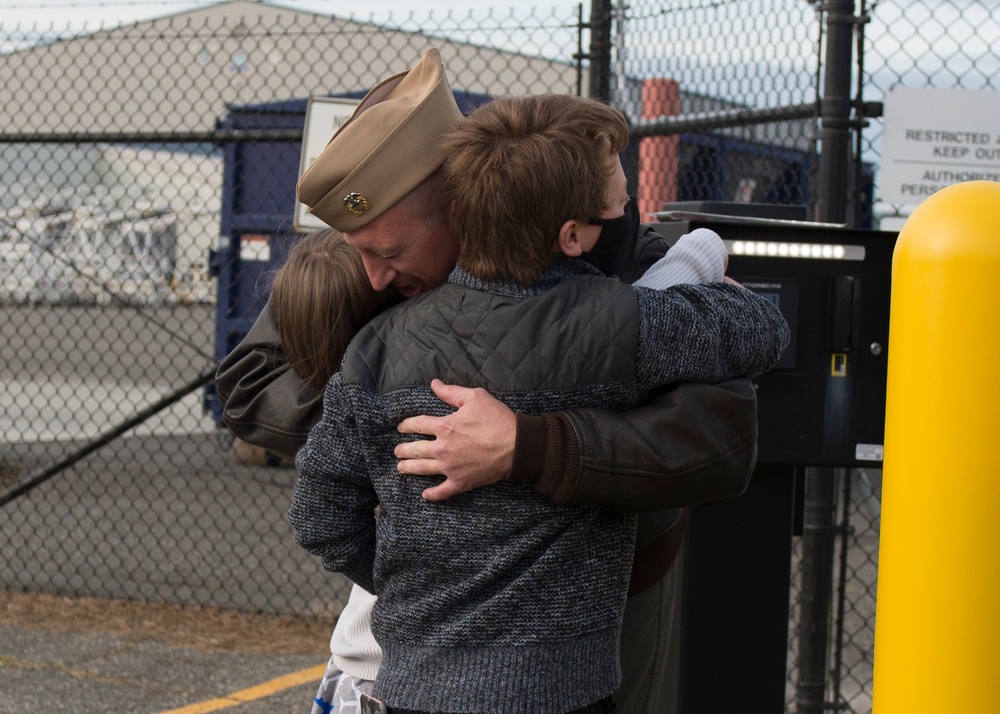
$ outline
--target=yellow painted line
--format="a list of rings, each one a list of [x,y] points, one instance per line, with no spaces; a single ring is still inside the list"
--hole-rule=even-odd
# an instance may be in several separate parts
[[[291,688],[311,681],[318,682],[325,672],[326,668],[325,664],[282,676],[252,687],[232,693],[227,696],[193,704],[180,708],[163,712],[160,714],[203,714],[235,706],[247,702],[264,698],[282,690]]]

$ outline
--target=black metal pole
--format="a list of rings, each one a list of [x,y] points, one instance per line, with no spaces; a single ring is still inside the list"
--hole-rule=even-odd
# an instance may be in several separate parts
[[[848,539],[853,535],[853,530],[850,524],[852,495],[852,487],[855,473],[849,469],[844,471],[842,489],[843,489],[842,502],[844,504],[838,533],[841,539],[840,548],[836,611],[834,618],[834,640],[835,644],[831,672],[833,683],[833,701],[839,703],[841,696],[841,677],[843,665],[843,640],[845,628],[845,609],[848,565]]]
[[[664,116],[653,119],[637,119],[630,127],[630,135],[632,139],[656,136],[668,136],[690,131],[706,131],[719,128],[745,127],[797,119],[812,119],[816,113],[815,103],[762,108],[752,108],[746,107],[693,113],[689,112],[682,115]]]
[[[835,533],[833,504],[835,496],[835,470],[828,468],[807,468],[805,473],[804,492],[801,576],[798,677],[796,685],[796,705],[798,713],[823,712],[826,708],[826,690],[828,654],[828,633],[831,596],[832,592]]]
[[[835,535],[835,484],[838,470],[829,468],[811,468],[805,471],[802,552],[802,591],[800,597],[799,661],[796,701],[798,712],[822,712],[828,707],[825,701],[829,631],[830,603],[832,594]],[[854,0],[828,0],[825,4],[827,37],[823,90],[820,108],[821,121],[819,171],[817,195],[817,220],[830,223],[845,223],[850,189],[850,159],[851,83],[854,28],[858,20],[854,12]]]
[[[583,50],[583,34],[586,27],[584,23],[583,11],[583,3],[577,4],[577,52],[573,55],[576,62],[577,73],[576,84],[576,92],[577,96],[583,96],[583,62],[586,57]]]
[[[590,26],[591,31],[590,58],[590,94],[591,98],[607,100],[610,98],[611,77],[611,51],[612,47],[611,36],[612,9],[611,0],[592,0]]]
[[[854,13],[855,0],[827,0],[826,5],[827,42],[823,88],[820,111],[821,118],[817,218],[820,222],[845,223],[850,187],[850,127],[852,99],[850,95],[854,28],[858,20]]]

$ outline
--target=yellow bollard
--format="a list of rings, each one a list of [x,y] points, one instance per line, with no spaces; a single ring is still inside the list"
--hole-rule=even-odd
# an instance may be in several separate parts
[[[1000,712],[1000,397],[1000,182],[976,181],[949,186],[925,200],[908,219],[900,232],[893,256],[882,512],[876,613],[873,714],[984,714]]]

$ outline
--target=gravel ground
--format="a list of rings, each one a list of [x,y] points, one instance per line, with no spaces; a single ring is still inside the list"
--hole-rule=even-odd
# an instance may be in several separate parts
[[[308,713],[329,654],[328,643],[332,620],[249,614],[210,608],[0,592],[0,714],[53,711],[75,714],[188,714],[224,710],[238,714]]]

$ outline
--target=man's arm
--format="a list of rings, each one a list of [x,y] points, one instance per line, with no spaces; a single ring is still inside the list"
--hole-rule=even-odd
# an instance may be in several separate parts
[[[717,385],[681,383],[660,391],[634,410],[618,413],[590,408],[534,417],[519,417],[517,449],[528,453],[523,436],[535,433],[521,421],[541,419],[548,444],[543,462],[532,470],[530,454],[515,456],[515,470],[520,463],[537,490],[561,505],[598,505],[639,511],[668,509],[719,501],[738,495],[745,490],[756,462],[757,446],[756,395],[749,379],[737,379]],[[553,447],[563,442],[565,448]]]
[[[627,483],[644,483],[650,488],[617,493],[609,505],[654,510],[722,499],[742,492],[755,462],[756,402],[748,381],[739,379],[726,385],[684,384],[653,398],[632,412],[614,413],[601,410],[583,410],[532,417],[519,417],[484,391],[437,383],[433,388],[439,397],[459,410],[445,418],[415,417],[400,423],[400,431],[437,437],[433,441],[423,440],[397,446],[400,473],[412,475],[446,474],[449,479],[424,493],[435,501],[503,479],[514,470],[536,484],[536,489],[559,503],[604,505],[603,497],[589,500],[603,482],[613,491],[621,486],[620,473],[611,478],[624,451],[637,478]],[[321,412],[322,396],[299,379],[286,362],[271,309],[267,304],[247,336],[220,365],[217,377],[227,425],[239,437],[291,461]],[[691,491],[686,491],[675,478],[691,479]],[[608,452],[603,442],[630,446]],[[656,406],[662,398],[669,410]],[[519,459],[515,468],[515,444]]]
[[[447,481],[423,491],[427,500],[439,500],[517,475],[518,480],[533,483],[536,490],[561,505],[598,505],[636,510],[661,510],[716,501],[739,495],[746,487],[755,464],[757,449],[756,395],[749,379],[738,379],[716,385],[681,383],[657,392],[637,408],[622,413],[599,409],[581,409],[538,416],[517,415],[484,390],[433,383],[435,394],[459,410],[446,417],[415,416],[400,423],[399,431],[434,436],[433,440],[406,442],[395,447],[402,475],[447,475]]]
[[[216,375],[217,387],[223,407],[223,420],[235,435],[247,442],[262,447],[290,462],[305,441],[312,425],[319,420],[322,409],[322,392],[303,382],[289,365],[281,345],[280,338],[269,300],[246,336],[221,363]]]
[[[509,477],[535,483],[537,489],[559,503],[610,505],[639,510],[654,510],[719,500],[742,492],[755,462],[756,426],[756,400],[747,380],[741,380],[724,387],[688,384],[672,387],[638,409],[622,414],[599,410],[579,410],[533,418],[516,417],[516,450],[511,446],[514,429],[507,430],[510,415],[484,391],[435,385],[436,394],[459,410],[445,418],[417,417],[400,422],[400,432],[426,434],[436,438],[400,444],[396,449],[401,474],[446,474],[448,480],[425,491],[425,498],[437,500]],[[759,310],[760,298],[739,287],[687,289],[691,300],[681,320],[702,326],[687,333],[697,343],[706,329],[713,334],[714,353],[707,355],[694,344],[681,349],[684,361],[705,369],[706,378],[717,370],[754,374],[774,364],[788,330],[775,310],[767,331],[755,320],[727,318],[726,303],[738,316],[740,300]],[[679,345],[686,330],[673,325]],[[498,471],[495,464],[512,466],[506,474]]]

